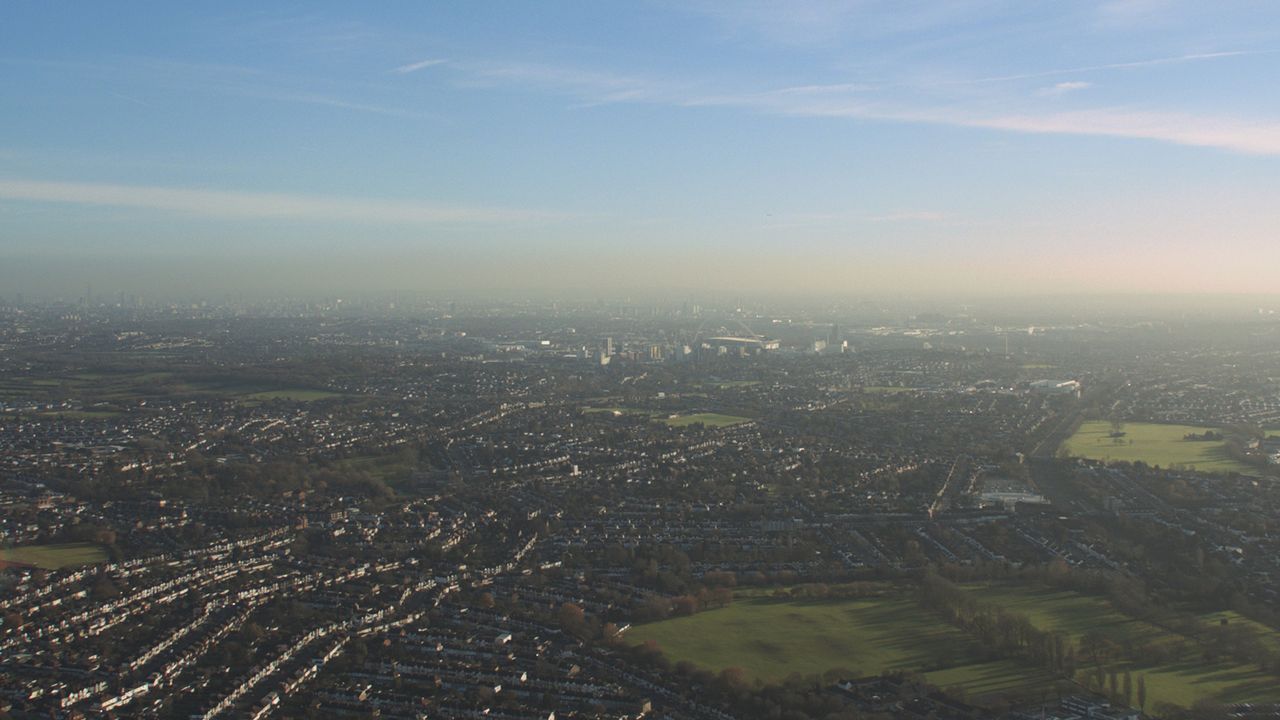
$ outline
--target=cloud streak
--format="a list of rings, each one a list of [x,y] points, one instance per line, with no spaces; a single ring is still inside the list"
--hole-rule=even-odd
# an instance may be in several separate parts
[[[254,193],[162,187],[46,181],[23,179],[0,179],[0,199],[146,209],[223,219],[283,219],[320,222],[349,222],[415,225],[522,224],[563,220],[572,217],[565,214],[531,210],[353,199],[340,197],[271,193]]]
[[[393,68],[391,72],[398,74],[407,74],[431,67],[445,64],[448,61],[444,59],[427,59]]]
[[[1205,53],[1198,53],[1141,60],[1064,68],[1025,73],[986,77],[961,82],[965,84],[992,83],[1059,76],[1111,70],[1131,69],[1226,58],[1271,55],[1280,51],[1272,50],[1263,50],[1259,51],[1229,51]]]
[[[1000,130],[1032,134],[1053,134],[1112,137],[1158,141],[1187,146],[1204,147],[1258,155],[1280,155],[1280,122],[1168,112],[1149,111],[1118,107],[1059,112],[996,113],[953,107],[916,107],[848,98],[847,92],[825,98],[814,97],[796,101],[792,95],[776,93],[739,98],[721,97],[716,99],[716,104],[749,107],[762,111],[794,116],[829,117],[945,125]]]
[[[864,120],[957,126],[1033,134],[1055,134],[1139,139],[1258,155],[1280,155],[1280,121],[1139,109],[1121,106],[1063,112],[1049,111],[999,112],[988,107],[881,99],[875,86],[848,83],[803,85],[760,91],[718,93],[695,92],[688,86],[644,78],[548,66],[494,65],[478,74],[488,81],[505,81],[578,97],[584,106],[617,103],[643,103],[684,107],[718,107],[797,117],[839,117]],[[1208,58],[1258,54],[1251,51],[1190,55],[1131,63],[1091,66],[1095,69],[1136,66]],[[1054,84],[1045,95],[1063,94],[1087,88],[1093,84],[1082,80]],[[1063,70],[986,80],[1039,77],[1073,71]]]
[[[1037,95],[1048,97],[1054,97],[1089,88],[1093,86],[1093,83],[1085,81],[1066,81],[1057,83],[1051,86],[1043,88],[1037,91]]]

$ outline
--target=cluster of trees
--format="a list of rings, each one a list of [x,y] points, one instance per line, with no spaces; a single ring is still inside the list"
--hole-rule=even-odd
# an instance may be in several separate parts
[[[1223,434],[1211,430],[1207,430],[1203,433],[1194,433],[1194,432],[1185,434],[1183,439],[1187,441],[1218,441],[1224,438]]]
[[[1112,703],[1135,707],[1146,710],[1147,694],[1145,676],[1139,675],[1135,684],[1133,674],[1127,669],[1120,671],[1113,667],[1105,669],[1099,663],[1087,677],[1085,682],[1092,691],[1107,696]]]
[[[694,592],[671,597],[654,595],[639,603],[633,608],[632,617],[638,622],[648,622],[662,620],[670,617],[689,616],[704,610],[727,607],[733,602],[733,590],[726,587],[717,587],[713,588],[703,587]]]
[[[1023,657],[1051,670],[1072,677],[1077,667],[1076,649],[1064,633],[1040,630],[1025,615],[1007,610],[995,604],[983,602],[957,585],[933,572],[927,572],[921,581],[920,596],[922,604],[938,613],[944,620],[967,631],[994,655],[1005,657]]]
[[[1015,570],[1006,566],[945,566],[938,575],[926,576],[922,589],[927,606],[944,611],[944,616],[970,631],[990,647],[1019,652],[1073,678],[1076,667],[1092,667],[1084,680],[1090,688],[1120,702],[1146,707],[1145,681],[1140,676],[1135,683],[1127,671],[1116,671],[1115,664],[1159,665],[1188,658],[1189,653],[1197,653],[1203,661],[1216,662],[1224,659],[1257,665],[1264,671],[1280,675],[1280,653],[1266,642],[1258,630],[1247,622],[1231,622],[1225,618],[1215,623],[1157,601],[1138,579],[1110,571],[1078,569],[1057,561],[1051,564]],[[980,603],[950,580],[960,581],[1014,579],[1027,583],[1107,598],[1109,605],[1125,615],[1170,630],[1167,636],[1144,640],[1113,636],[1099,629],[1085,633],[1074,648],[1068,641],[1057,661],[1043,662],[1056,656],[1047,652],[1029,653],[1010,639],[1018,638],[1023,618]]]
[[[788,587],[777,588],[773,593],[773,597],[780,599],[819,600],[858,599],[877,596],[883,594],[886,587],[884,583],[870,582],[854,582],[835,584],[830,584],[818,582],[810,582]]]
[[[1078,647],[1065,633],[1038,629],[1026,615],[1003,609],[997,605],[982,602],[957,585],[934,573],[929,573],[922,579],[921,596],[923,604],[937,612],[949,622],[969,632],[985,647],[1004,657],[1021,657],[1032,661],[1069,679],[1075,678],[1077,670],[1084,662],[1092,664],[1092,670],[1084,678],[1090,690],[1107,696],[1114,703],[1145,708],[1147,701],[1145,676],[1138,676],[1136,683],[1130,669],[1119,670],[1109,662],[1119,658],[1121,647],[1103,630],[1093,630],[1081,637]],[[1131,656],[1127,660],[1151,659]]]

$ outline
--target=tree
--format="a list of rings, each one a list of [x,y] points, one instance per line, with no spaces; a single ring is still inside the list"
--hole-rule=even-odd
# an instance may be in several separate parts
[[[720,680],[731,689],[739,691],[748,687],[748,679],[745,671],[742,667],[734,666],[723,669],[720,674]]]
[[[1145,675],[1143,675],[1138,677],[1137,684],[1137,699],[1139,709],[1145,711],[1147,695],[1145,680]]]
[[[565,602],[560,607],[557,614],[558,623],[567,630],[573,631],[581,628],[585,621],[585,612],[581,607],[573,603]]]
[[[696,597],[688,595],[684,595],[674,598],[673,602],[674,614],[681,616],[689,616],[697,613],[699,609],[699,604]]]

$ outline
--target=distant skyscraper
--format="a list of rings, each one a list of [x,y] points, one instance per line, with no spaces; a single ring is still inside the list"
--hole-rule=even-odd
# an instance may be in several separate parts
[[[606,356],[612,356],[614,353],[614,342],[612,337],[606,337],[605,342],[604,351]]]

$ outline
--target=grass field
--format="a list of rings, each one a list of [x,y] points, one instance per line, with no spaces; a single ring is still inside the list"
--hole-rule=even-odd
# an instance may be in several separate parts
[[[61,411],[51,411],[40,413],[42,415],[70,420],[93,419],[98,419],[114,417],[122,414],[118,411],[92,410],[63,410]]]
[[[0,399],[41,402],[64,399],[91,400],[111,403],[123,401],[130,402],[149,397],[162,396],[218,396],[238,399],[242,403],[248,405],[276,399],[308,401],[337,397],[339,393],[304,387],[281,387],[258,381],[239,382],[232,380],[183,377],[171,372],[126,372],[122,373],[80,373],[57,377],[14,377],[0,380]],[[56,412],[68,419],[92,419],[111,416],[110,411],[85,410]]]
[[[635,408],[619,407],[602,407],[600,408],[583,408],[583,413],[594,414],[631,415],[647,415],[652,416],[660,413],[657,411]]]
[[[311,401],[339,397],[339,393],[324,390],[301,388],[270,390],[250,393],[242,397],[251,400],[267,400],[282,399],[294,401]]]
[[[793,673],[811,674],[841,667],[866,676],[889,670],[924,670],[931,681],[943,686],[963,686],[975,693],[1031,689],[1053,682],[1049,673],[1008,661],[984,662],[975,643],[961,631],[946,624],[905,595],[882,598],[826,601],[781,601],[768,598],[743,598],[729,607],[686,617],[634,627],[627,636],[630,643],[653,639],[672,660],[686,660],[717,670],[734,666],[742,667],[750,677],[768,681],[782,679]]]
[[[727,427],[750,421],[750,418],[714,413],[695,413],[662,419],[669,426],[678,428],[700,423],[709,428]]]
[[[1103,461],[1141,462],[1166,468],[1178,465],[1203,472],[1229,472],[1252,473],[1253,469],[1229,458],[1221,441],[1191,441],[1182,439],[1189,433],[1203,434],[1207,428],[1194,426],[1147,423],[1125,423],[1122,428],[1124,436],[1116,439],[1110,438],[1111,424],[1106,421],[1090,421],[1084,423],[1063,445],[1068,455]]]
[[[1148,691],[1148,710],[1159,700],[1188,707],[1197,701],[1207,699],[1225,703],[1250,701],[1267,702],[1280,701],[1280,681],[1255,666],[1226,660],[1212,663],[1204,660],[1194,641],[1168,630],[1121,614],[1104,599],[1063,591],[1029,589],[996,585],[969,589],[983,599],[1028,616],[1037,627],[1064,632],[1077,640],[1091,630],[1099,630],[1115,643],[1136,642],[1186,643],[1186,648],[1181,657],[1163,665],[1135,664],[1118,666],[1119,670],[1128,669],[1134,677],[1144,676]],[[1277,642],[1276,631],[1243,618],[1235,613],[1218,613],[1204,618],[1213,621],[1225,616],[1231,622],[1245,623],[1271,642]]]
[[[26,546],[7,548],[0,548],[0,561],[33,565],[37,567],[50,570],[89,564],[103,563],[107,561],[107,556],[102,547],[89,543],[70,543],[66,544]]]
[[[863,386],[863,392],[873,393],[873,395],[896,395],[901,392],[913,392],[920,388],[908,387],[886,386]]]
[[[986,659],[970,637],[919,606],[907,592],[869,599],[821,601],[786,601],[755,595],[739,596],[729,608],[634,627],[627,636],[629,642],[656,641],[671,660],[686,660],[716,670],[738,665],[751,677],[767,681],[783,679],[792,673],[813,674],[840,667],[867,676],[890,670],[920,671],[939,687],[963,687],[973,699],[996,693],[1032,691],[1053,686],[1058,677],[1022,661]],[[1146,678],[1149,710],[1160,700],[1188,707],[1198,700],[1280,702],[1280,682],[1255,666],[1231,661],[1206,662],[1194,641],[1157,626],[1122,615],[1104,599],[1063,591],[1031,589],[1006,585],[971,585],[966,588],[983,600],[1024,614],[1041,629],[1061,631],[1077,641],[1086,633],[1097,628],[1115,643],[1136,642],[1186,643],[1182,655],[1165,665],[1121,664],[1116,668]],[[1228,621],[1248,624],[1271,641],[1280,642],[1277,632],[1227,612]],[[1083,680],[1088,667],[1078,671]]]

